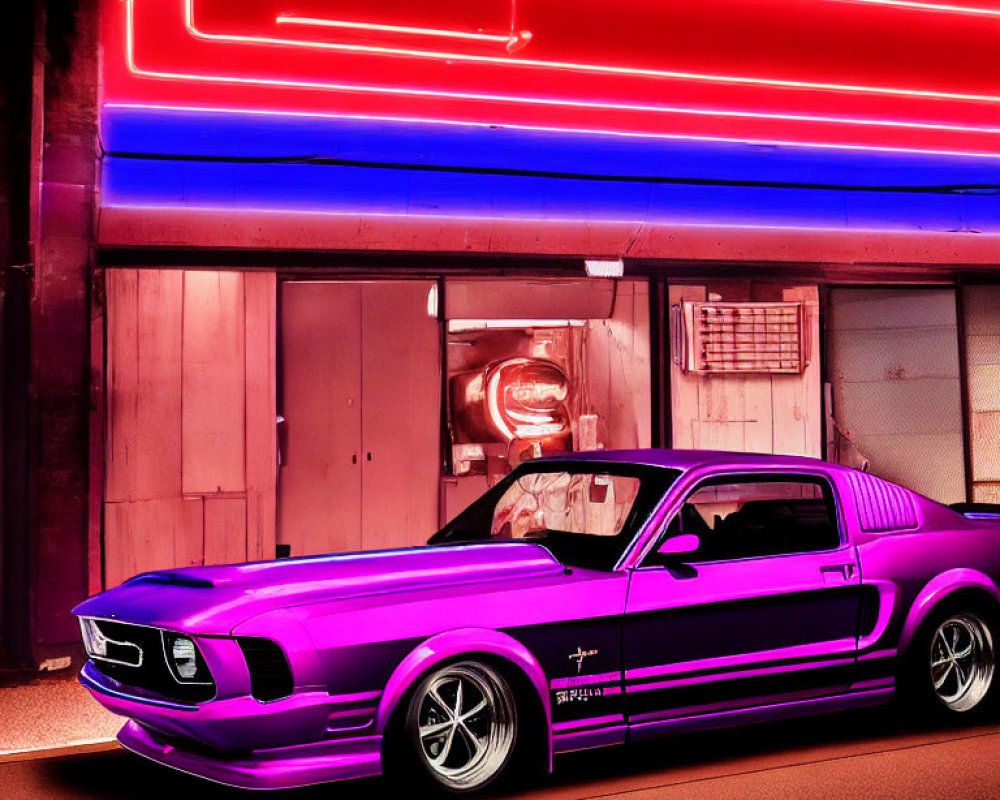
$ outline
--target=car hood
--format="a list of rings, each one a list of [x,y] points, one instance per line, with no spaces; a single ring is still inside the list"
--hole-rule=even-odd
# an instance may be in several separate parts
[[[183,568],[141,574],[114,588],[86,600],[73,609],[73,614],[106,618],[209,635],[227,635],[243,621],[276,608],[362,596],[558,574],[564,569],[546,548],[529,543],[492,543],[475,545],[420,547],[398,550],[341,554],[232,565]]]

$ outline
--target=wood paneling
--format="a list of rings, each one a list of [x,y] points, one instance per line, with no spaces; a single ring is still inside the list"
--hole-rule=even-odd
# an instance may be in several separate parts
[[[105,500],[110,501],[124,501],[135,497],[137,443],[139,407],[138,387],[139,335],[138,310],[138,271],[130,269],[110,270],[106,275],[107,317],[108,323],[107,388],[108,413]]]
[[[183,518],[183,535],[175,541],[174,561],[176,566],[196,566],[205,564],[204,498],[199,496],[183,498],[182,514]]]
[[[240,273],[188,271],[184,277],[183,352],[183,410],[182,417],[184,494],[245,491],[245,355],[243,277]]]
[[[107,450],[105,502],[105,586],[113,585],[142,570],[273,557],[276,463],[275,416],[275,274],[117,269],[107,271]]]
[[[437,530],[438,510],[440,393],[441,383],[440,335],[437,321],[427,315],[426,298],[432,283],[428,281],[363,283],[362,287],[362,501],[363,549],[382,549],[422,544]]]
[[[185,526],[184,499],[178,497],[139,501],[105,503],[105,587],[115,586],[134,575],[142,572],[179,566],[177,553],[186,549],[187,531]]]
[[[180,445],[181,407],[180,361],[181,341],[181,274],[159,271],[116,270],[109,272],[107,278],[109,330],[114,332],[108,339],[108,377],[109,393],[108,455],[106,499],[110,501],[144,500],[179,496],[181,488],[181,449]]]
[[[274,273],[253,273],[244,277],[246,348],[245,359],[246,381],[246,475],[247,509],[246,556],[249,561],[275,558],[277,453],[276,428],[276,277]]]
[[[670,285],[668,292],[668,311],[669,316],[671,352],[667,355],[670,360],[670,393],[673,439],[672,446],[679,449],[695,449],[708,446],[702,443],[700,389],[702,380],[695,376],[686,376],[675,361],[677,354],[673,352],[676,343],[681,341],[684,332],[672,310],[674,306],[680,304],[685,300],[702,301],[706,300],[706,291],[704,286],[680,286]]]
[[[627,449],[649,447],[651,443],[651,384],[648,283],[644,281],[623,281],[616,282],[613,314],[609,319],[595,319],[588,321],[583,349],[584,400],[588,413],[597,413],[603,429],[599,435],[606,449]]]
[[[427,315],[428,280],[392,282],[295,282],[282,286],[282,320],[283,410],[287,432],[279,485],[279,541],[291,545],[293,555],[362,549],[387,548],[422,543],[438,526],[440,359],[438,322]]]
[[[671,359],[671,405],[674,447],[819,456],[821,452],[820,410],[821,406],[820,367],[818,353],[819,329],[818,294],[816,287],[795,287],[782,290],[746,281],[735,281],[704,286],[670,286],[668,303],[671,307],[685,300],[705,301],[709,291],[727,301],[777,300],[802,301],[806,307],[806,342],[811,348],[811,358],[802,374],[700,375],[686,372]],[[679,342],[683,331],[676,329],[677,320],[670,314],[671,342]]]
[[[138,271],[138,405],[136,436],[135,497],[145,499],[162,497],[175,498],[181,494],[182,475],[181,432],[181,367],[182,333],[181,329],[183,276],[180,272],[160,271]]]
[[[602,319],[610,317],[615,303],[616,282],[612,280],[584,278],[573,280],[546,279],[542,280],[503,279],[456,279],[448,281],[445,301],[446,305],[445,317],[449,319]]]
[[[243,562],[247,560],[246,536],[246,498],[216,497],[208,497],[204,498],[204,564],[225,564]]]
[[[282,286],[282,340],[284,441],[279,485],[278,542],[290,545],[292,556],[360,549],[361,545],[361,285],[356,283],[290,282]]]
[[[1000,286],[968,286],[963,288],[962,305],[964,312],[964,324],[968,397],[969,447],[972,473],[971,477],[973,500],[980,502],[1000,502]]]

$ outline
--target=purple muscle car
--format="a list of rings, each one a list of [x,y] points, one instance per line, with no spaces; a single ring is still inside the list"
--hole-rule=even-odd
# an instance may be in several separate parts
[[[76,607],[89,657],[80,680],[106,708],[130,718],[118,736],[123,746],[161,763],[237,787],[275,788],[404,771],[452,793],[477,790],[524,767],[551,768],[552,755],[676,732],[884,703],[899,693],[925,712],[967,718],[988,710],[996,696],[996,643],[1000,630],[1000,526],[996,508],[965,505],[961,513],[867,474],[806,458],[667,450],[576,454],[524,463],[420,548],[147,572]]]

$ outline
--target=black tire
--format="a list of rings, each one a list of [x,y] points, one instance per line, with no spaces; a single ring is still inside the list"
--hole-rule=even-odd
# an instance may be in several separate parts
[[[520,736],[518,707],[512,682],[493,664],[471,658],[438,666],[423,677],[408,694],[387,742],[387,771],[391,780],[414,778],[426,787],[450,794],[470,794],[507,782],[519,757],[520,745],[526,737]]]
[[[942,721],[970,722],[994,711],[1000,691],[1000,672],[997,668],[997,649],[1000,645],[996,610],[980,603],[956,601],[934,610],[915,635],[907,654],[905,671],[901,678],[900,691],[905,710]]]

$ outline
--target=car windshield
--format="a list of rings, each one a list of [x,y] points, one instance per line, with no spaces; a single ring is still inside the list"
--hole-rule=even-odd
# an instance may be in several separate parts
[[[495,541],[526,541],[541,544],[566,565],[607,570],[611,569],[678,473],[666,468],[614,463],[578,462],[546,462],[523,465],[501,481],[431,539],[430,544]]]

